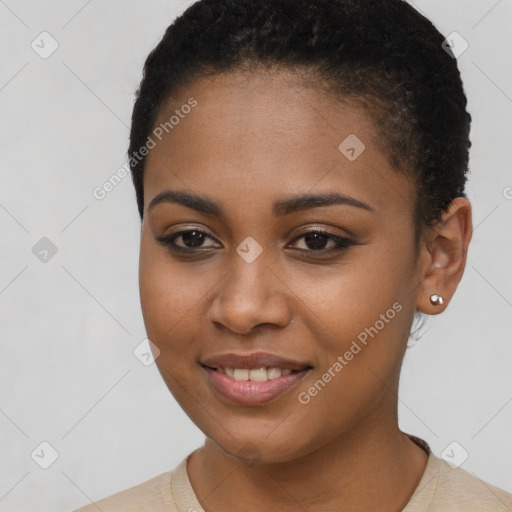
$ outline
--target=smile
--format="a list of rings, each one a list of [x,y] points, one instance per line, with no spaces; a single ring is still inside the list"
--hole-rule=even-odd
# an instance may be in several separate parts
[[[206,375],[209,386],[224,399],[238,405],[260,405],[268,402],[290,391],[311,371],[310,367],[300,370],[283,369],[275,367],[251,369],[243,368],[212,368],[201,365]]]

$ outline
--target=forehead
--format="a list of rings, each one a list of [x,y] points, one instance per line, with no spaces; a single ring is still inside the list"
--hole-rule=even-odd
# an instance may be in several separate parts
[[[268,73],[231,72],[197,80],[173,94],[160,110],[154,127],[168,126],[154,140],[156,144],[147,157],[144,181],[146,204],[163,189],[188,188],[197,193],[211,192],[220,200],[232,198],[235,189],[238,197],[257,202],[269,201],[282,196],[282,192],[305,192],[317,189],[335,189],[342,193],[351,194],[379,208],[389,209],[393,197],[398,208],[412,209],[412,188],[408,181],[391,167],[374,142],[377,136],[372,120],[362,108],[343,102],[304,82],[292,70]],[[192,99],[197,102],[192,109],[182,107]],[[172,127],[168,122],[174,117]]]

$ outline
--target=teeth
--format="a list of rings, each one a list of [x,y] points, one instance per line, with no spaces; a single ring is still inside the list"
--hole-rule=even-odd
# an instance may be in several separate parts
[[[234,379],[238,381],[245,380],[249,380],[250,372],[248,369],[234,369]]]
[[[291,374],[292,370],[288,369],[284,369],[273,367],[269,367],[271,368],[247,369],[217,368],[217,371],[224,374],[233,379],[239,381],[245,381],[262,382],[274,379]]]
[[[274,379],[280,377],[282,374],[282,370],[279,368],[269,368],[267,371],[268,380],[269,379]]]
[[[267,380],[267,372],[266,368],[261,368],[259,369],[251,369],[249,373],[249,380],[255,382],[263,382]]]

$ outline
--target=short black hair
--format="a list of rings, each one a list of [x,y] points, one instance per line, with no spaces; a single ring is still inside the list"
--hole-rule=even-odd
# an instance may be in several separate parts
[[[444,37],[432,23],[404,0],[199,0],[186,9],[167,29],[162,39],[147,58],[133,109],[129,150],[129,157],[146,144],[162,104],[173,92],[199,78],[236,70],[257,70],[265,68],[300,70],[304,79],[316,77],[316,85],[340,100],[364,107],[370,113],[378,135],[376,142],[393,167],[409,176],[415,185],[414,217],[417,228],[434,225],[455,197],[466,197],[464,192],[471,143],[469,139],[471,116],[466,110],[467,102],[455,56],[443,47]],[[142,220],[144,199],[143,182],[145,158],[130,158],[130,165],[140,216]]]

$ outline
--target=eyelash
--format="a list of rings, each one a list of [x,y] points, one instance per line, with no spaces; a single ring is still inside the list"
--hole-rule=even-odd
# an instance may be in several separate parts
[[[333,249],[318,249],[314,250],[302,249],[294,249],[300,252],[307,253],[314,255],[319,255],[330,254],[340,252],[345,250],[352,246],[357,245],[357,243],[346,237],[341,237],[319,229],[312,229],[295,238],[292,242],[295,242],[312,234],[321,234],[329,240],[333,240],[338,245]],[[206,249],[196,248],[187,248],[176,245],[175,240],[183,235],[190,233],[195,232],[213,240],[216,240],[200,229],[188,229],[166,236],[156,237],[156,240],[166,246],[173,252],[179,254],[192,256],[193,253],[206,252],[210,252],[210,248]]]

